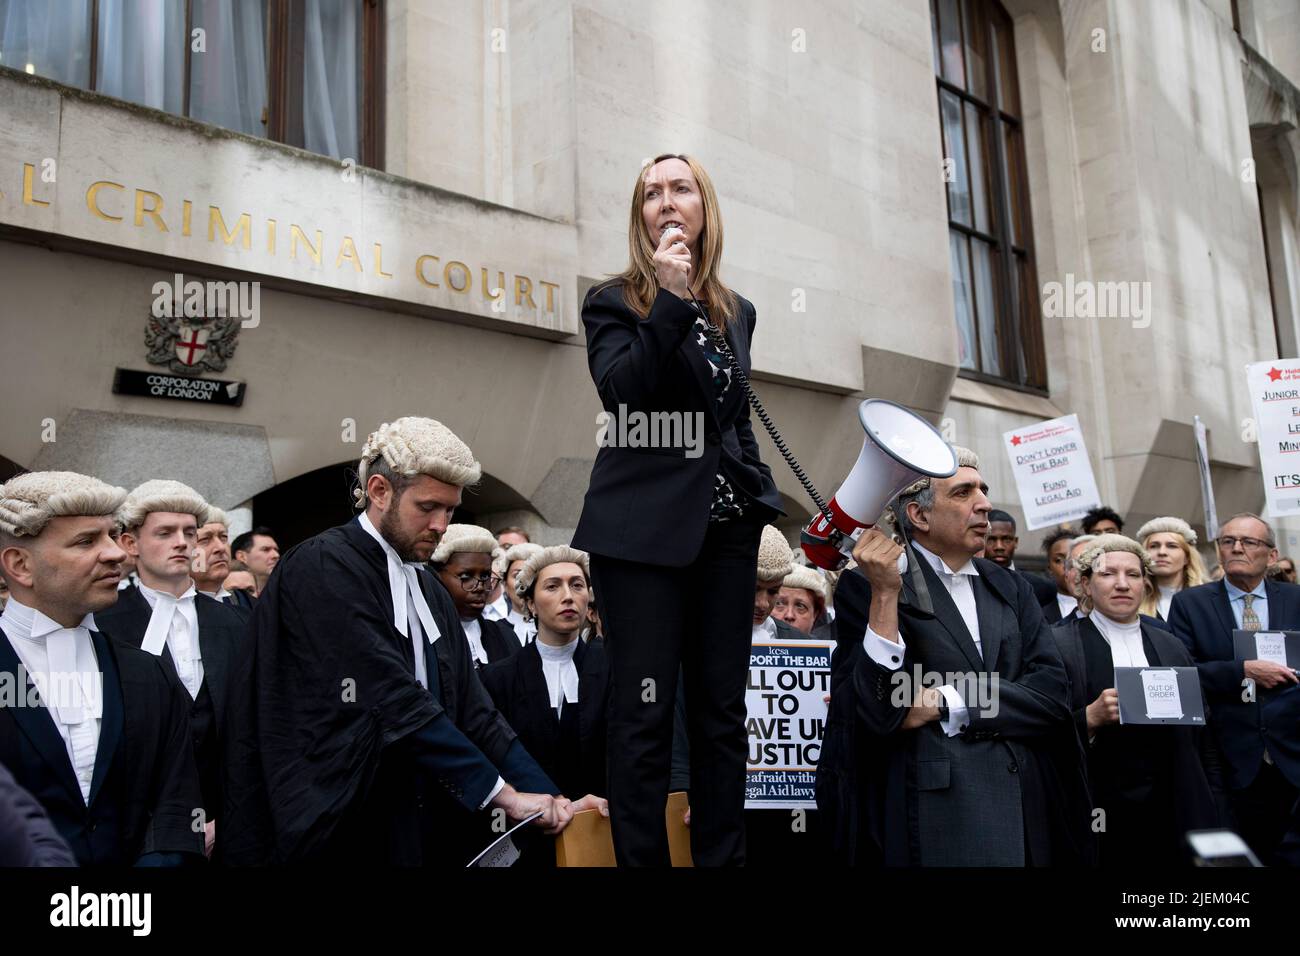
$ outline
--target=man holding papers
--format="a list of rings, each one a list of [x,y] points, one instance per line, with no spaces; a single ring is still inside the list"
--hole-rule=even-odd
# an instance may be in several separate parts
[[[1237,827],[1264,864],[1280,862],[1276,855],[1288,827],[1295,827],[1297,800],[1300,796],[1300,689],[1294,669],[1299,661],[1235,660],[1233,630],[1276,631],[1300,629],[1300,586],[1264,580],[1267,567],[1278,559],[1273,530],[1256,514],[1237,514],[1223,523],[1217,544],[1224,580],[1182,590],[1172,599],[1168,623],[1189,650],[1198,667],[1208,706],[1214,710],[1215,733],[1224,755],[1226,776]]]

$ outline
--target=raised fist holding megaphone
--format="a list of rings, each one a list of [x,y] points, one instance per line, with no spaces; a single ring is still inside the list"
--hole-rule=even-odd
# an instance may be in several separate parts
[[[827,506],[828,513],[817,514],[801,534],[802,549],[811,563],[826,570],[838,570],[845,565],[859,536],[874,524],[890,501],[920,477],[946,478],[956,473],[958,465],[956,453],[930,423],[901,405],[882,399],[868,399],[858,406],[859,419],[865,433],[862,449],[852,470]],[[897,560],[900,575],[906,568],[906,555],[900,550]]]

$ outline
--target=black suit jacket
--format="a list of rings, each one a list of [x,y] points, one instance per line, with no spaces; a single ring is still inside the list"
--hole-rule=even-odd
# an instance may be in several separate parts
[[[1188,830],[1214,828],[1228,824],[1218,753],[1211,732],[1205,727],[1177,726],[1158,727],[1110,725],[1099,728],[1088,745],[1089,779],[1095,806],[1106,810],[1110,818],[1125,813],[1125,804],[1138,807],[1138,818],[1151,817],[1144,840],[1115,852],[1106,848],[1107,835],[1117,828],[1109,827],[1100,838],[1103,859],[1145,859],[1149,865],[1186,862],[1186,849],[1182,837]],[[1071,618],[1052,630],[1070,678],[1070,704],[1081,739],[1089,741],[1086,708],[1105,690],[1115,686],[1113,656],[1107,643],[1090,619]],[[1183,643],[1156,619],[1143,615],[1140,619],[1144,653],[1151,667],[1189,667],[1194,665]],[[1167,817],[1169,827],[1159,825]],[[1207,724],[1212,720],[1206,706]],[[1124,838],[1133,839],[1131,830]]]
[[[1026,571],[1016,569],[1016,573],[1026,580],[1030,585],[1036,599],[1041,606],[1045,606],[1048,602],[1055,603],[1056,586],[1054,582],[1042,576]]]
[[[683,567],[696,558],[705,535],[716,474],[722,471],[737,489],[758,503],[756,517],[765,522],[784,512],[769,467],[762,462],[750,422],[748,401],[739,382],[733,380],[721,405],[717,401],[710,368],[691,331],[697,313],[674,293],[660,290],[645,320],[625,305],[621,284],[607,282],[589,292],[582,310],[590,371],[605,412],[616,417],[609,425],[609,436],[617,435],[617,422],[630,412],[673,413],[686,422],[704,421],[704,436],[695,435],[700,456],[687,458],[688,448],[624,448],[605,444],[598,452],[572,546],[593,553],[657,565]],[[756,323],[754,306],[739,296],[739,315],[727,325],[726,340],[747,376],[750,369],[750,342]]]
[[[540,654],[534,641],[513,655],[482,668],[479,673],[494,703],[527,750],[567,797],[575,800],[589,793],[606,795],[606,737],[609,684],[608,666],[603,641],[584,642],[580,640],[573,657],[579,675],[578,714],[581,771],[579,779],[566,779],[559,773],[560,721],[551,705]]]
[[[1029,583],[990,561],[974,559],[979,576],[974,585],[981,632],[982,659],[950,595],[926,562],[909,549],[910,568],[919,568],[932,602],[933,612],[925,610],[908,573],[899,603],[899,623],[906,650],[896,672],[879,666],[863,649],[871,597],[870,585],[858,568],[841,576],[835,595],[838,646],[833,660],[831,702],[816,786],[818,807],[826,814],[837,856],[846,863],[959,866],[1087,863],[1093,858],[1084,757],[1067,702],[1069,685],[1065,669]],[[901,730],[917,680],[928,675],[977,674],[990,694],[984,705],[965,694],[971,718],[966,733],[950,738],[935,721],[913,730]]]
[[[1173,597],[1168,624],[1187,647],[1198,668],[1207,701],[1215,710],[1214,730],[1227,765],[1228,784],[1233,790],[1248,787],[1260,770],[1265,744],[1277,767],[1294,786],[1300,786],[1300,686],[1290,684],[1281,689],[1267,690],[1256,688],[1254,700],[1243,700],[1244,663],[1234,660],[1232,633],[1237,627],[1223,580],[1181,590]],[[1265,580],[1270,630],[1300,630],[1300,586]]]
[[[0,761],[41,804],[81,865],[130,866],[145,854],[203,853],[203,832],[193,830],[194,812],[202,803],[186,715],[188,698],[174,687],[155,657],[110,639],[105,632],[90,633],[103,681],[103,713],[89,800],[84,801],[63,741],[45,706],[0,706]],[[0,633],[0,673],[19,674],[19,658],[6,637]],[[28,699],[36,698],[28,677]]]

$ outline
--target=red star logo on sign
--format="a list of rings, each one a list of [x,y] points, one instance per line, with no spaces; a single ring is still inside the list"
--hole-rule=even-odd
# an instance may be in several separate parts
[[[1268,373],[1268,376],[1271,381],[1277,381],[1281,378],[1282,372],[1273,366]]]
[[[1014,435],[1011,440],[1011,444],[1014,446],[1021,444],[1021,439],[1019,435]]]

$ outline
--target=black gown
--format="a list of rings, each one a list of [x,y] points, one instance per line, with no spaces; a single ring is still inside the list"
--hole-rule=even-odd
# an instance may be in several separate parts
[[[430,688],[416,681],[412,643],[395,628],[385,553],[356,520],[297,545],[282,558],[258,601],[234,679],[226,741],[225,826],[217,829],[226,862],[234,864],[299,863],[418,865],[433,862],[463,865],[473,853],[459,838],[470,829],[466,824],[499,776],[523,792],[559,793],[494,706],[475,672],[455,608],[445,590],[427,571],[418,571],[420,586],[442,635],[432,645],[422,641]]]
[[[1144,869],[1191,863],[1184,835],[1189,830],[1223,826],[1220,763],[1211,734],[1206,727],[1131,725],[1109,725],[1097,729],[1087,746],[1089,783],[1095,809],[1105,810],[1104,829],[1097,826],[1099,858],[1101,866]],[[1071,682],[1071,707],[1082,739],[1088,741],[1086,709],[1105,689],[1115,686],[1112,650],[1091,620],[1077,618],[1054,629]],[[1142,645],[1149,666],[1193,666],[1190,656],[1179,640],[1144,617],[1141,625]]]

